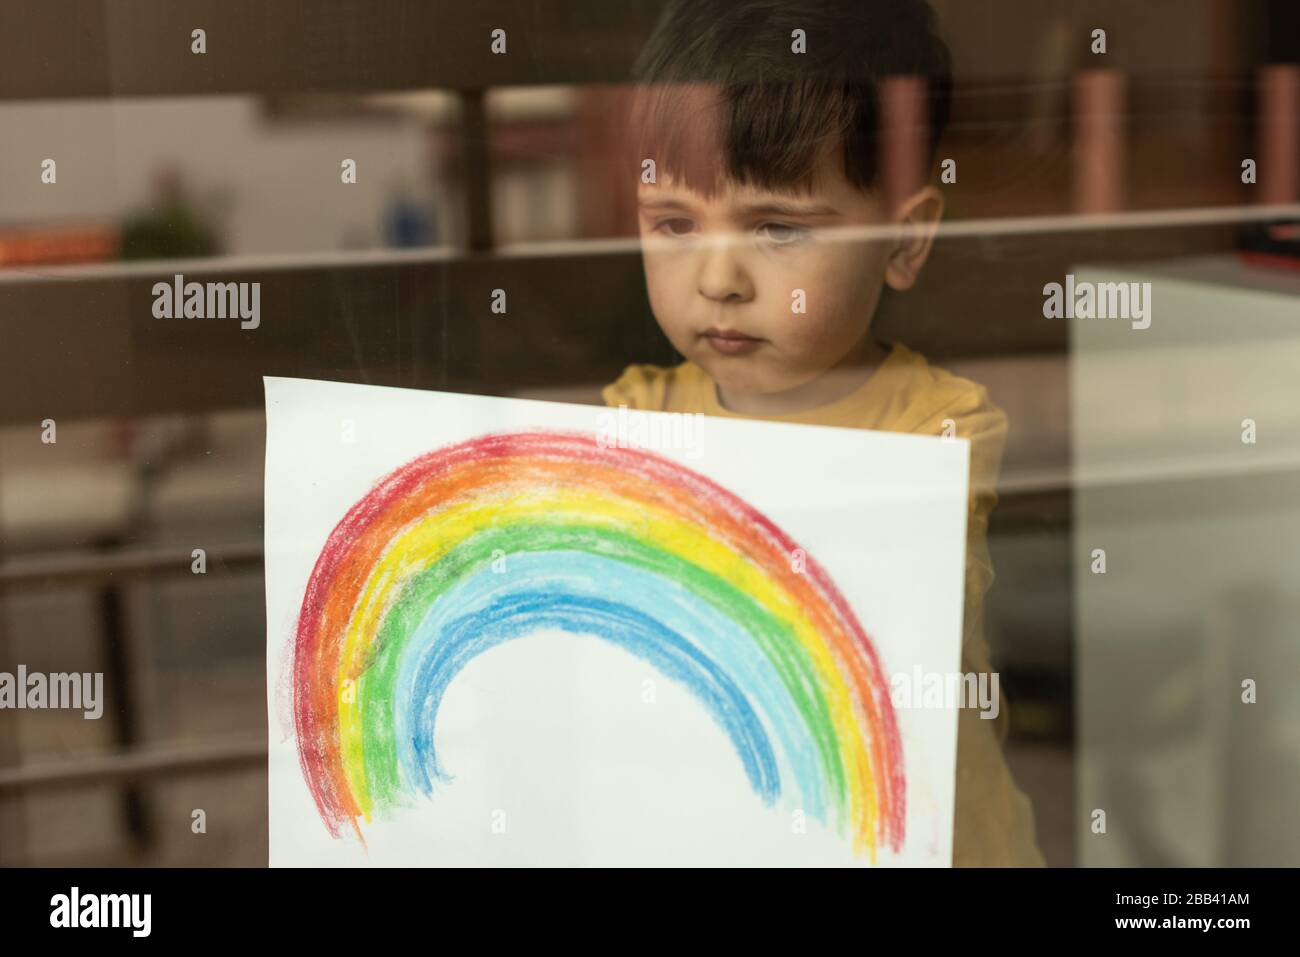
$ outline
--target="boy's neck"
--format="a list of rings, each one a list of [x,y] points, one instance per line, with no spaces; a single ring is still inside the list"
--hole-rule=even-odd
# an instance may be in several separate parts
[[[720,384],[715,386],[718,402],[727,410],[744,415],[771,417],[799,413],[831,404],[851,394],[861,388],[890,353],[891,347],[879,343],[868,332],[862,343],[833,367],[814,379],[792,389],[777,393],[736,393],[725,390]]]

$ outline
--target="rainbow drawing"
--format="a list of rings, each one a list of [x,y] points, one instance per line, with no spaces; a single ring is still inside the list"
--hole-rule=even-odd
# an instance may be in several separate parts
[[[770,807],[782,798],[850,839],[857,854],[900,849],[904,838],[905,778],[899,734],[881,662],[847,602],[820,566],[766,516],[713,481],[665,457],[637,449],[603,447],[593,435],[540,430],[483,436],[430,452],[387,475],[335,526],[313,568],[297,624],[292,680],[294,717],[301,767],[322,819],[334,838],[355,830],[385,811],[452,780],[434,745],[439,705],[459,670],[487,649],[545,628],[596,636],[624,649],[689,689],[729,737],[753,791]]]

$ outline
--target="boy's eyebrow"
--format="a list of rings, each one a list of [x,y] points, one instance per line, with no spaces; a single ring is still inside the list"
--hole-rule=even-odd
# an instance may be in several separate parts
[[[805,205],[776,202],[764,202],[741,207],[741,211],[748,215],[810,216],[821,216],[838,215],[839,211],[833,207],[817,204]]]
[[[689,210],[691,207],[685,202],[676,199],[664,197],[666,198],[648,199],[637,200],[640,208],[650,209]]]
[[[839,215],[839,210],[829,206],[817,204],[806,205],[777,202],[762,202],[740,206],[739,212],[746,215],[810,216],[808,217]],[[639,206],[644,209],[691,210],[690,205],[680,200],[669,197],[662,198],[639,200]]]

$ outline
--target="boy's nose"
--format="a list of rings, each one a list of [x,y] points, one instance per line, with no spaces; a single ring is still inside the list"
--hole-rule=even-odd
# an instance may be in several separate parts
[[[747,301],[753,298],[754,289],[750,273],[743,260],[741,245],[735,236],[725,234],[704,245],[699,254],[702,258],[698,275],[698,291],[706,298],[720,302],[737,301]]]

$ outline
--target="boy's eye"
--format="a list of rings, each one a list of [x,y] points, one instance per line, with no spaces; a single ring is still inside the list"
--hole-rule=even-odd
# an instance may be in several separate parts
[[[656,224],[656,230],[674,237],[682,237],[690,234],[695,226],[694,222],[687,218],[675,217],[663,220]]]
[[[774,245],[783,246],[795,244],[807,238],[811,230],[804,227],[780,223],[763,223],[758,230],[760,235]]]

